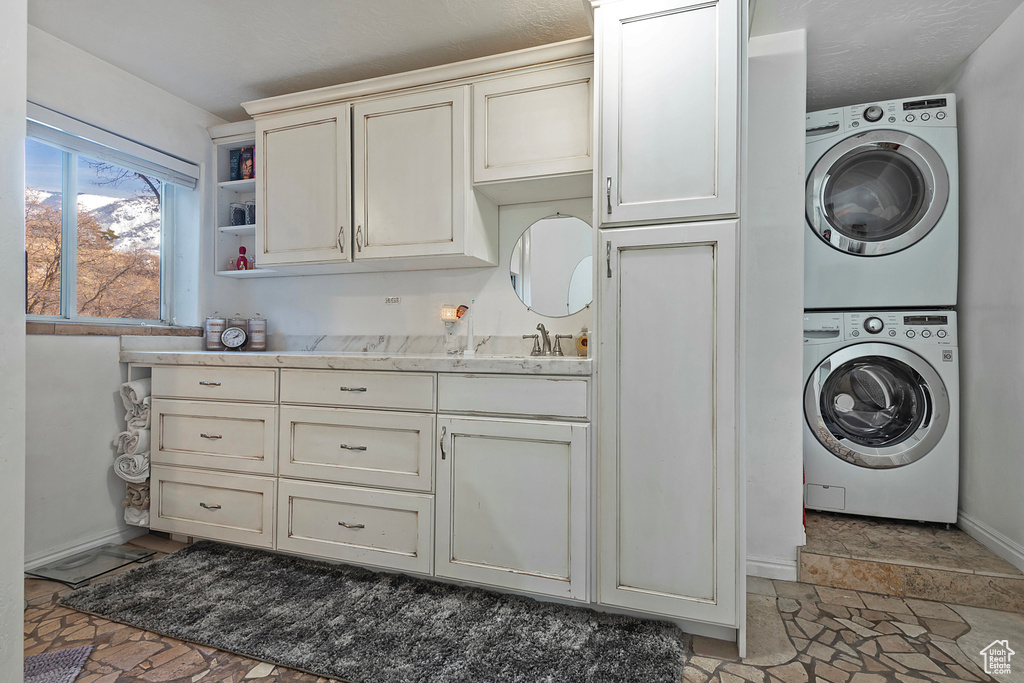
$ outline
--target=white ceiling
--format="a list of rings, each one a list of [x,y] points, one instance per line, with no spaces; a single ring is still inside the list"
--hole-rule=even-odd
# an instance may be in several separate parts
[[[246,118],[241,102],[452,62],[590,35],[582,0],[90,0],[28,0],[30,24],[231,122]]]
[[[144,0],[29,0],[29,21],[33,25],[229,121],[245,119],[240,102],[451,62],[589,35],[582,0]],[[1022,2],[1018,0],[757,0],[751,34],[760,35],[804,28],[808,31],[808,110],[881,99],[929,94]]]
[[[808,110],[813,111],[830,107],[934,93],[948,76],[1021,4],[1021,0],[757,0],[751,31],[753,36],[806,28],[808,49]]]

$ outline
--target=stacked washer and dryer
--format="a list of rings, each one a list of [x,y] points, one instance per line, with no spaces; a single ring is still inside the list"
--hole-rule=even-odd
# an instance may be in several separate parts
[[[958,202],[958,162],[955,95],[938,95],[837,108],[807,114],[804,359],[804,454],[806,477],[805,501],[807,508],[892,518],[951,523],[957,519],[959,463],[959,386],[956,314],[959,221]]]

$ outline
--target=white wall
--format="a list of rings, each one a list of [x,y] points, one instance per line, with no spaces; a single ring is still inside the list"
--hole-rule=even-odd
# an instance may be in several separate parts
[[[0,0],[0,110],[0,275],[0,521],[0,681],[21,681],[23,669],[23,577],[25,452],[24,434],[25,414],[24,239],[24,156],[27,0]]]
[[[442,304],[468,304],[475,298],[474,328],[476,336],[491,335],[511,336],[533,333],[538,322],[544,322],[551,332],[577,334],[583,325],[591,326],[592,314],[590,307],[569,317],[553,319],[528,311],[515,294],[509,276],[509,263],[512,251],[522,232],[535,221],[558,212],[590,222],[591,202],[589,198],[501,207],[499,217],[499,264],[495,267],[485,268],[252,279],[243,281],[240,289],[214,288],[207,300],[207,311],[217,310],[224,314],[260,312],[268,318],[270,333],[348,335],[441,335],[445,331],[439,317]],[[384,306],[385,296],[401,296],[401,305]],[[531,342],[524,340],[524,350],[529,351]]]
[[[804,30],[750,39],[749,48],[749,86],[748,171],[741,240],[741,349],[743,368],[741,384],[741,414],[747,485],[747,574],[796,580],[796,547],[804,543],[802,520],[802,404],[803,226],[805,143],[806,40]]]
[[[112,477],[112,438],[123,426],[123,412],[114,396],[124,371],[118,360],[118,337],[30,336],[27,341],[27,418],[26,561],[30,564],[69,553],[83,546],[127,537],[140,531],[124,524],[120,504],[125,488]],[[203,178],[200,186],[212,190],[211,168],[213,153],[206,127],[223,121],[31,26],[28,32],[28,100],[200,165]],[[212,241],[200,251],[200,215],[204,216],[203,226],[213,225],[212,204],[200,195],[185,199],[175,207],[184,229],[174,244],[175,298],[176,317],[181,324],[197,324],[203,273],[212,273]],[[23,210],[23,188],[18,197],[19,215]],[[19,135],[24,136],[24,115],[22,111]],[[15,318],[23,320],[23,302]],[[4,255],[24,250],[4,248]]]
[[[960,334],[961,422],[960,526],[1024,570],[1024,419],[1024,355],[1020,352],[1024,331],[1024,240],[1020,198],[1024,184],[1024,128],[1021,124],[1024,94],[1024,7],[1017,9],[959,68],[939,92],[956,91],[959,120],[960,198],[961,234],[958,313]]]

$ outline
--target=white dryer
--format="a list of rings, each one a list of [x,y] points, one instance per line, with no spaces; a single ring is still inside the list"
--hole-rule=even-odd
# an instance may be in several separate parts
[[[805,500],[807,508],[900,519],[951,523],[957,520],[959,456],[959,390],[956,315],[953,311],[817,312],[804,314],[805,415],[803,444],[806,480]]]
[[[865,104],[810,113],[806,116],[805,309],[840,309],[907,308],[955,306],[957,295],[958,235],[958,158],[955,95],[950,94]]]

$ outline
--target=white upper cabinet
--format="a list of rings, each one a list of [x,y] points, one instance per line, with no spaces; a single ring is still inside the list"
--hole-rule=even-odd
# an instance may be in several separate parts
[[[501,203],[559,198],[589,196],[592,186],[592,101],[593,63],[585,63],[505,76],[475,83],[473,89],[474,138],[473,179],[478,188]],[[522,183],[537,179],[544,182]]]
[[[739,161],[740,25],[737,0],[690,2],[683,0],[625,0],[600,4],[595,15],[598,48],[600,172],[596,185],[598,212],[601,226],[685,220],[737,214]]]
[[[468,85],[357,103],[354,108],[354,174],[355,260],[409,257],[455,256],[449,265],[494,265],[497,261],[496,207],[487,200],[482,203],[470,186],[469,146]]]
[[[256,122],[257,199],[256,251],[259,266],[351,261],[350,200],[350,124],[348,104],[340,104],[301,112],[270,116]]]

